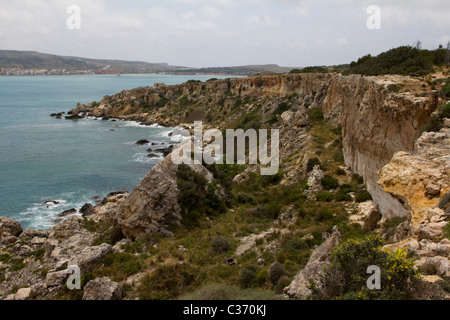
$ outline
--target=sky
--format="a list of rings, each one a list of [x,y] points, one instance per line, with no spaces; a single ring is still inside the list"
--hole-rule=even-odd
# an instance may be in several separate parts
[[[450,42],[450,0],[236,0],[130,0],[126,1],[110,0],[0,0],[0,50],[29,50],[52,54],[104,59],[117,59],[143,61],[193,67],[232,66],[254,64],[277,64],[281,66],[298,67],[349,63],[367,54],[376,55],[389,49],[403,45],[414,45],[419,39],[424,49],[433,49]],[[380,9],[380,16],[374,16],[375,12],[367,10],[373,4]],[[368,21],[379,23],[379,28],[368,28]],[[75,5],[79,12],[70,10]]]

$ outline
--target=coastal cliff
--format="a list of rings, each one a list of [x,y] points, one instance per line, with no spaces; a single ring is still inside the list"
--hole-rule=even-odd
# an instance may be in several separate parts
[[[169,154],[147,174],[131,193],[111,193],[101,203],[79,216],[72,216],[48,231],[23,229],[17,222],[6,219],[0,220],[0,269],[5,275],[0,280],[0,296],[7,299],[68,298],[83,299],[172,299],[199,288],[207,281],[237,284],[242,288],[262,287],[302,300],[314,293],[309,279],[317,280],[318,289],[326,276],[322,267],[329,266],[332,253],[349,234],[365,235],[372,232],[382,236],[388,244],[385,249],[393,250],[402,249],[414,254],[418,266],[434,265],[436,270],[429,282],[435,282],[450,275],[450,243],[444,229],[448,222],[449,162],[448,119],[442,131],[436,133],[422,132],[436,109],[448,101],[438,95],[439,87],[432,88],[422,79],[396,76],[368,77],[310,73],[189,82],[179,85],[127,90],[86,105],[79,104],[67,115],[69,120],[87,117],[130,120],[191,130],[194,121],[202,120],[205,128],[231,129],[272,128],[280,130],[280,172],[271,178],[257,175],[259,166],[217,166],[193,165],[181,168],[173,163]],[[82,267],[84,292],[70,291],[64,286],[68,276],[66,269],[71,263]],[[402,221],[389,229],[390,221]],[[240,275],[232,267],[240,268]]]
[[[305,117],[299,116],[309,108],[322,107],[326,117],[342,127],[343,154],[346,166],[353,172],[362,175],[376,205],[387,219],[407,216],[407,210],[378,184],[378,171],[391,160],[394,154],[399,151],[412,151],[415,143],[425,125],[438,105],[437,90],[424,92],[420,90],[423,82],[414,78],[398,76],[362,77],[358,75],[344,76],[333,74],[303,74],[301,75],[283,75],[209,81],[205,83],[190,83],[174,86],[166,86],[159,88],[142,88],[125,91],[113,96],[104,98],[101,102],[88,105],[79,105],[74,112],[85,113],[99,117],[113,117],[138,120],[145,123],[155,123],[175,125],[190,123],[194,120],[203,120],[207,126],[221,129],[234,128],[241,118],[247,114],[256,114],[261,118],[259,123],[267,122],[280,104],[286,100],[290,103],[290,110],[283,110],[284,115],[280,121],[274,123],[272,127],[282,129],[281,138],[281,157],[287,157],[299,148],[291,146],[299,141],[295,138],[305,132],[294,131],[295,127],[305,127]]]

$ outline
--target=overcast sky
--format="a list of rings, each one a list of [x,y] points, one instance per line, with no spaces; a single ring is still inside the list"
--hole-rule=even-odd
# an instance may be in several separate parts
[[[17,50],[30,50],[53,54],[99,58],[134,60],[153,62],[166,62],[172,65],[199,67],[273,63],[285,66],[328,65],[347,63],[369,53],[374,55],[400,45],[411,45],[420,40],[424,48],[431,49],[450,41],[450,0],[444,0],[274,0],[116,0],[0,0],[0,49]],[[81,29],[70,30],[67,26],[69,15],[66,10],[71,4],[81,8]],[[367,26],[369,5],[378,5],[381,10],[381,29],[370,30]]]

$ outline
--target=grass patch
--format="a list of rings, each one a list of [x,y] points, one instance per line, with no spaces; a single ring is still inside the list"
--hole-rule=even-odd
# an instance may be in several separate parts
[[[160,266],[153,272],[145,277],[142,281],[137,290],[140,300],[163,300],[174,299],[181,295],[198,287],[204,275],[198,272],[198,268],[187,264],[179,264],[175,265],[164,265]]]
[[[198,289],[191,293],[186,294],[180,297],[179,300],[192,300],[196,301],[207,300],[217,300],[221,301],[226,300],[230,301],[237,300],[257,301],[261,300],[287,300],[284,296],[275,294],[269,290],[253,289],[242,289],[236,286],[215,283],[211,283],[204,286]]]

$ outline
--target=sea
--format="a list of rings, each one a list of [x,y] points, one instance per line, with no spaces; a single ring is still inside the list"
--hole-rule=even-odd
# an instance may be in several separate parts
[[[153,166],[163,158],[149,158],[147,150],[151,146],[134,144],[137,140],[146,139],[163,147],[172,141],[168,134],[174,129],[157,126],[144,126],[135,122],[94,120],[90,119],[72,120],[56,119],[49,114],[75,109],[77,103],[88,103],[92,101],[99,101],[106,95],[112,95],[126,89],[151,86],[155,83],[163,83],[167,85],[180,84],[190,80],[198,80],[205,81],[211,78],[226,78],[214,76],[131,75],[70,75],[72,76],[0,77],[0,216],[8,217],[20,222],[23,228],[48,229],[55,225],[60,219],[59,214],[66,210],[79,209],[86,203],[95,204],[110,192],[123,190],[132,191]]]

